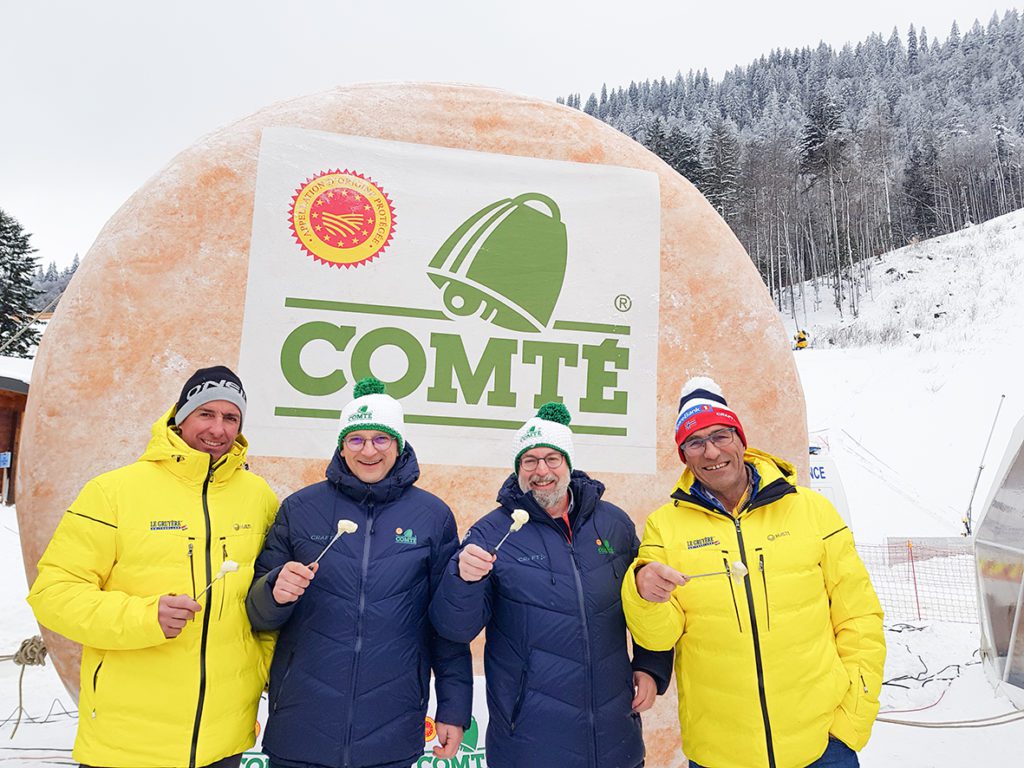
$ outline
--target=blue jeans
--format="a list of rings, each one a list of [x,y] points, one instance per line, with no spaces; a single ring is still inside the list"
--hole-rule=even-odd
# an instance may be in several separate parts
[[[807,766],[807,768],[858,768],[859,760],[856,753],[841,741],[830,736],[825,752],[816,760]],[[691,760],[688,768],[705,768]]]

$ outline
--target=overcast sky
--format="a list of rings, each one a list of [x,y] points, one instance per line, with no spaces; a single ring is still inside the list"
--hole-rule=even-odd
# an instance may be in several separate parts
[[[944,41],[954,20],[965,30],[1013,7],[1004,0],[859,0],[840,4],[811,0],[728,2],[572,0],[379,0],[343,1],[197,0],[0,0],[0,206],[30,232],[41,263],[69,264],[76,252],[84,257],[102,226],[140,185],[201,136],[275,102],[347,84],[372,81],[440,81],[482,84],[548,100],[575,91],[585,97],[605,83],[612,87],[706,67],[713,78],[774,48],[856,43],[874,31],[888,36],[895,25],[904,37],[909,23]]]

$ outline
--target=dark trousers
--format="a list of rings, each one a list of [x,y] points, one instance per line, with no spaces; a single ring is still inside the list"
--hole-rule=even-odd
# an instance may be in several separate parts
[[[825,752],[816,760],[807,766],[807,768],[858,768],[859,764],[858,754],[841,741],[830,736]],[[705,768],[691,760],[688,768]]]
[[[201,768],[239,768],[242,754],[236,755],[224,758],[214,763]],[[97,768],[97,767],[84,764],[80,764],[79,768]]]

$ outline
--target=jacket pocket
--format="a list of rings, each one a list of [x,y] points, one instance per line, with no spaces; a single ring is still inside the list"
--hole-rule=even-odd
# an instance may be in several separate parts
[[[612,565],[614,577],[617,584],[621,584],[625,573],[630,563],[630,561],[626,558],[619,557],[614,560]]]
[[[292,666],[295,654],[294,649],[289,655],[288,660],[275,694],[272,709],[276,712],[283,698],[288,680],[292,670]]]
[[[417,679],[420,695],[420,709],[427,707],[429,680],[429,668],[423,655],[421,653],[417,667]]]
[[[195,562],[195,537],[189,536],[187,544],[187,555],[192,593],[193,601],[197,596]]]
[[[851,687],[852,685],[852,699],[850,713],[855,715],[863,707],[868,694],[868,689],[861,670],[858,666],[852,676]]]
[[[517,695],[512,708],[510,716],[510,731],[514,733],[523,704],[525,698],[528,676],[526,666],[522,671]]]
[[[771,614],[767,580],[766,566],[764,553],[762,547],[754,549],[758,556],[758,566],[763,592],[767,628],[767,632],[771,630]]]
[[[92,677],[92,708],[90,714],[91,718],[95,720],[97,716],[98,702],[98,689],[100,674],[105,660],[101,658],[94,670]]]

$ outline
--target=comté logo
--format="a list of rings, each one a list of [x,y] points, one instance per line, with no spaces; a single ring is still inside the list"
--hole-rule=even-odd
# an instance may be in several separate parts
[[[403,323],[381,326],[376,318],[368,331],[359,325],[337,324],[316,320],[299,325],[285,338],[279,358],[283,376],[298,394],[314,396],[331,395],[349,384],[350,377],[339,370],[329,375],[315,375],[304,367],[304,350],[309,344],[325,342],[350,357],[352,380],[375,374],[370,363],[380,348],[404,358],[405,374],[388,383],[388,394],[397,399],[407,398],[425,385],[428,402],[478,404],[485,396],[487,406],[517,407],[517,394],[513,389],[513,366],[518,356],[541,367],[540,389],[535,395],[536,408],[545,401],[561,400],[560,376],[573,377],[573,384],[584,391],[575,408],[581,413],[629,415],[629,392],[619,386],[620,373],[630,369],[629,327],[552,319],[567,269],[566,230],[554,199],[533,191],[492,204],[476,212],[445,241],[426,269],[429,279],[440,289],[444,310],[363,304],[345,304],[286,298],[286,306],[310,309],[334,309],[352,314],[414,318],[438,326],[474,317],[513,332],[527,334],[525,339],[502,337],[489,339],[477,361],[473,362],[460,329],[416,329]],[[339,411],[278,406],[274,415],[337,419]],[[490,426],[472,418],[413,416],[408,417],[426,423],[456,426]],[[581,344],[530,337],[548,328],[581,336]],[[626,437],[628,428],[623,426],[586,425],[588,433]],[[358,411],[351,419],[363,418]]]
[[[370,375],[385,383],[387,395],[400,402],[421,463],[471,466],[500,464],[499,450],[545,402],[563,402],[574,416],[570,428],[593,471],[652,472],[656,469],[656,389],[659,333],[661,209],[657,174],[637,169],[450,148],[299,129],[267,127],[261,134],[239,365],[252,391],[245,429],[253,444],[272,445],[275,456],[319,458],[331,432],[333,438],[355,382]],[[372,420],[347,420],[361,402],[344,411],[348,426],[390,423],[390,409],[371,404]]]
[[[525,193],[513,199],[503,199],[479,210],[468,219],[445,241],[428,266],[428,276],[441,291],[446,312],[455,317],[476,316],[508,330],[536,333],[545,329],[549,324],[563,285],[567,260],[567,235],[557,204],[548,196],[538,193]],[[535,275],[544,275],[544,280],[525,279]],[[544,210],[526,203],[539,203]]]
[[[541,437],[541,432],[540,428],[536,425],[532,425],[523,435],[520,441],[521,443],[529,441]]]
[[[378,184],[359,173],[347,169],[321,172],[308,179],[296,189],[289,212],[289,224],[297,244],[314,260],[332,267],[354,267],[372,260],[386,249],[394,234],[396,217],[391,200]]]
[[[395,539],[396,543],[409,544],[417,544],[417,538],[411,528],[403,531],[400,527],[396,529],[396,534]]]
[[[349,418],[350,422],[362,420],[371,420],[374,416],[367,405],[362,405],[356,409],[356,410]]]

